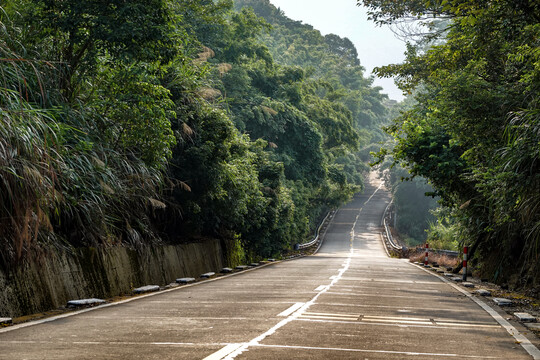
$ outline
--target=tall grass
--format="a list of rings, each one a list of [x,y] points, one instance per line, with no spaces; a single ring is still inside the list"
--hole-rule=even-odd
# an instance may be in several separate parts
[[[50,86],[54,78],[59,76],[57,67],[52,62],[40,59],[47,54],[30,54],[17,39],[20,32],[0,9],[0,265],[11,266],[21,262],[30,254],[54,247],[68,249],[77,246],[124,244],[139,246],[158,239],[150,221],[151,213],[165,205],[158,199],[163,182],[162,172],[147,165],[132,154],[115,151],[102,138],[96,116],[84,101],[69,104],[53,103],[51,99],[61,99],[58,89]]]
[[[54,208],[58,197],[55,190],[57,177],[55,171],[56,163],[54,146],[56,142],[54,123],[45,111],[33,107],[28,101],[31,97],[27,78],[32,77],[39,80],[36,62],[22,57],[18,54],[24,51],[13,38],[17,30],[8,21],[7,17],[1,8],[0,25],[0,231],[1,252],[0,259],[4,264],[21,260],[23,256],[30,248],[35,247],[40,229],[52,229],[48,208]]]
[[[526,257],[527,262],[536,264],[540,255],[540,122],[540,110],[535,102],[530,109],[512,113],[507,129],[508,145],[500,149],[497,155],[501,158],[501,172],[505,175],[497,195],[509,192],[514,195],[514,201],[502,209],[509,213],[515,213],[515,220],[510,223],[512,231],[525,240],[525,244],[522,256]]]

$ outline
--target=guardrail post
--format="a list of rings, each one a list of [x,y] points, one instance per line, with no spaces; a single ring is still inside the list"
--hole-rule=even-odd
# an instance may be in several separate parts
[[[463,251],[463,268],[462,266],[463,272],[463,281],[467,281],[467,270],[468,252],[468,246],[464,246]]]
[[[429,246],[427,242],[426,241],[425,248],[425,253],[424,266],[428,266],[428,260],[429,250]]]

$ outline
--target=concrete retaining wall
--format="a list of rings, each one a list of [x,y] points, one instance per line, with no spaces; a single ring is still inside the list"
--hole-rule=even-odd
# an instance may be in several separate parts
[[[0,271],[0,317],[16,317],[40,312],[57,308],[66,304],[67,300],[86,298],[106,298],[131,293],[133,288],[149,284],[158,285],[165,285],[180,277],[197,277],[203,273],[211,271],[218,272],[224,265],[224,252],[218,240],[209,240],[204,242],[184,244],[175,246],[150,247],[137,251],[122,247],[103,249],[86,248],[75,250],[73,254],[53,252],[43,256],[8,273]]]

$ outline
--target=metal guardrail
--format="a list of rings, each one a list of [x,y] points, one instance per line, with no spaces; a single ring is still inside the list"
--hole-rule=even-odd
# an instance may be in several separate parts
[[[399,251],[403,250],[403,247],[398,245],[393,238],[393,237],[390,230],[386,220],[386,216],[389,209],[393,202],[393,199],[388,205],[385,210],[383,214],[383,220],[382,222],[385,229],[386,238],[388,243],[394,250],[398,250]]]
[[[456,251],[446,250],[434,250],[434,252],[441,254],[441,253],[449,256],[453,256],[458,257],[460,253],[461,252]]]
[[[299,250],[307,248],[317,244],[320,238],[320,231],[323,226],[330,215],[335,213],[335,210],[333,210],[327,213],[327,214],[320,224],[316,231],[314,238],[310,241],[306,243],[300,244],[295,244],[294,248],[295,250]]]
[[[390,230],[386,219],[388,211],[393,202],[393,199],[387,206],[383,214],[381,225],[383,225],[385,230],[383,237],[385,238],[386,242],[393,250],[400,251],[404,251],[411,250],[420,253],[425,251],[425,247],[418,247],[409,249],[405,246],[401,246],[394,240]],[[458,257],[460,253],[458,251],[433,249],[429,248],[429,253],[442,254],[452,257]]]
[[[430,253],[448,255],[446,256],[454,257],[458,257],[460,254],[460,252],[456,251],[449,250],[435,249],[431,249],[430,247],[429,251]],[[415,251],[418,253],[424,252],[425,250],[425,248],[420,248],[418,247],[412,250]]]

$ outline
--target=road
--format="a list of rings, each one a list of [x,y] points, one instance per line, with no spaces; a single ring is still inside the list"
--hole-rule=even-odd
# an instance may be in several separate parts
[[[406,261],[387,257],[381,243],[379,222],[390,196],[373,177],[367,190],[337,212],[327,231],[324,244],[316,255],[277,263],[225,277],[179,288],[47,321],[0,329],[0,359],[256,359],[532,359],[521,344],[487,312],[460,291],[440,278]],[[528,350],[534,354],[535,348],[531,345]]]

